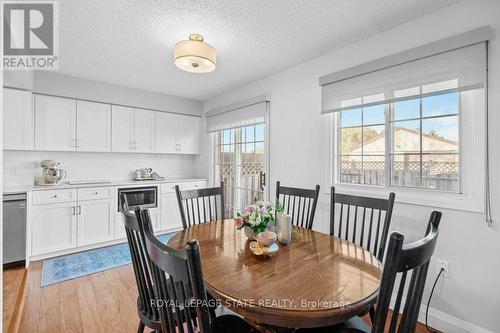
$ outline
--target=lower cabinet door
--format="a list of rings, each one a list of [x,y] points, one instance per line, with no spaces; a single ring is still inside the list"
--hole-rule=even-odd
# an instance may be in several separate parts
[[[77,211],[78,221],[78,246],[90,245],[111,240],[114,238],[114,224],[113,199],[104,199],[100,200],[96,200],[82,201],[78,203]]]
[[[35,206],[33,210],[32,241],[32,255],[39,255],[52,252],[74,248],[77,246],[77,229],[76,224],[77,220],[76,211],[76,202],[45,205]]]
[[[177,229],[182,229],[182,223],[176,196],[176,192],[172,193],[161,194],[161,212],[160,231],[168,231]]]
[[[153,208],[149,210],[152,226],[155,233],[156,232],[160,231],[161,212],[162,211],[158,208]]]
[[[126,239],[126,234],[125,227],[123,222],[124,218],[123,214],[119,212],[120,213],[114,213],[114,239]],[[156,232],[160,231],[160,222],[161,214],[159,208],[153,208],[149,209],[153,231]]]
[[[124,223],[124,217],[122,213],[120,212],[116,213],[115,211],[114,216],[114,239],[122,239],[126,238],[126,233]]]

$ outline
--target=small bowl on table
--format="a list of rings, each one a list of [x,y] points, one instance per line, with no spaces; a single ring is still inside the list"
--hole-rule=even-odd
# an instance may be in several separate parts
[[[257,240],[261,246],[268,247],[269,247],[275,243],[276,243],[277,239],[277,234],[271,231],[262,231],[264,232],[260,232],[257,236]]]

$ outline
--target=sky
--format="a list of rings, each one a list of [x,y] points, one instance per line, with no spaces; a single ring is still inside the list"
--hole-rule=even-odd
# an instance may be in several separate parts
[[[451,141],[458,141],[458,137],[459,127],[458,123],[459,103],[459,92],[450,93],[422,98],[422,131],[427,134],[436,131],[437,135]],[[355,109],[341,112],[341,126],[345,127],[360,126],[362,121],[364,126],[379,124],[384,124],[384,105],[378,105],[359,109]],[[417,120],[407,120],[420,117],[420,99],[413,99],[394,103],[394,126],[407,128],[419,131],[420,122]],[[432,117],[434,116],[447,116],[438,118],[425,119],[425,117]]]

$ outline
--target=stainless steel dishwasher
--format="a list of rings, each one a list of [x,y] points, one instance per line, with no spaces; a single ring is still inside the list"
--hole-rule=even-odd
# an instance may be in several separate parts
[[[20,193],[22,194],[4,194],[3,199],[3,268],[5,269],[25,265],[26,253],[26,194]]]

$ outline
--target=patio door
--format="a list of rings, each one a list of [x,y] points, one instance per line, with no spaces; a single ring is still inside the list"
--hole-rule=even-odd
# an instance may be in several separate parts
[[[266,123],[258,123],[250,125],[228,129],[221,130],[214,133],[214,178],[215,184],[224,181],[225,207],[225,213],[227,217],[232,217],[235,211],[240,209],[247,205],[257,201],[266,199],[266,127]]]

